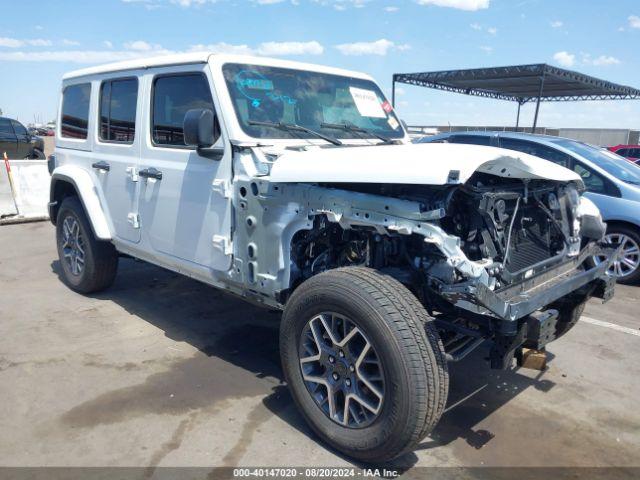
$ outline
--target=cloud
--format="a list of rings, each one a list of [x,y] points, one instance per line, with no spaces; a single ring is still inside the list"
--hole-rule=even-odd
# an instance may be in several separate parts
[[[581,64],[591,66],[607,66],[620,64],[621,62],[618,58],[607,55],[601,55],[595,58],[587,53],[581,53]],[[575,55],[565,51],[560,51],[553,55],[554,60],[560,65],[566,67],[570,67],[576,65],[576,57]]]
[[[67,39],[63,39],[61,43],[66,46],[79,46],[80,44],[80,42]]]
[[[597,57],[592,58],[590,54],[584,53],[582,55],[582,63],[586,65],[599,66],[605,66],[616,65],[621,63],[619,59],[615,57],[607,55],[601,55]]]
[[[131,50],[144,52],[157,51],[163,50],[161,45],[155,44],[151,44],[147,42],[142,40],[135,41],[124,43],[124,48],[127,50]]]
[[[4,52],[0,52],[0,61],[11,62],[63,62],[85,64],[95,64],[106,63],[137,58],[144,56],[140,52],[130,51],[87,51],[71,50],[69,51],[48,51],[28,52],[22,51]]]
[[[245,44],[235,45],[222,42],[214,44],[201,44],[193,45],[188,49],[191,51],[211,51],[215,53],[222,53],[244,55],[279,56],[300,55],[319,55],[324,52],[324,48],[318,41],[300,42],[294,42],[264,42],[253,48]]]
[[[564,67],[570,67],[574,65],[575,61],[575,55],[569,53],[565,51],[559,51],[553,55],[553,59],[560,65]]]
[[[18,48],[26,46],[45,47],[51,46],[53,44],[51,40],[39,39],[19,39],[4,37],[0,37],[0,47],[14,48]]]
[[[491,35],[496,35],[497,33],[497,28],[493,27],[489,27],[488,29],[487,27],[487,32]]]
[[[400,9],[398,7],[392,6],[388,6],[383,9],[387,12],[391,12],[390,13],[396,12]]]
[[[17,48],[24,46],[24,42],[20,40],[6,37],[0,37],[0,47]]]
[[[482,30],[482,26],[480,24],[476,23],[473,23],[469,26],[474,30],[480,31]]]
[[[432,5],[442,7],[454,8],[456,9],[470,11],[475,11],[489,8],[490,0],[416,0],[417,3],[421,5]]]
[[[560,28],[563,26],[563,22],[558,20],[556,20],[550,22],[550,26],[553,28]]]
[[[313,0],[313,2],[319,4],[323,6],[332,6],[336,10],[343,11],[350,7],[355,8],[362,8],[371,0]]]
[[[344,55],[352,56],[371,55],[385,56],[391,50],[404,51],[410,49],[410,46],[406,44],[397,44],[386,39],[381,39],[373,42],[358,42],[341,44],[334,46]]]
[[[628,17],[628,21],[629,27],[637,29],[640,29],[640,16],[634,15],[632,15]]]
[[[113,47],[113,43],[111,41],[107,40],[105,40],[104,42],[103,40],[103,45],[107,48],[112,49]]]
[[[488,54],[491,54],[493,51],[493,47],[489,46],[481,46],[478,48]]]
[[[312,41],[308,42],[265,42],[260,45],[257,52],[260,55],[271,55],[275,56],[280,55],[321,55],[324,51],[323,45],[316,41]]]

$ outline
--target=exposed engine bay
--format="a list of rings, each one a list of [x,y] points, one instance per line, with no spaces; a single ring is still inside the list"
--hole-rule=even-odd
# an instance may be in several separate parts
[[[581,236],[577,213],[579,193],[575,185],[539,180],[524,183],[521,179],[506,180],[490,175],[477,173],[468,184],[435,188],[415,185],[391,185],[357,184],[340,188],[411,200],[419,202],[423,211],[443,210],[443,217],[436,222],[446,232],[460,238],[461,249],[470,260],[483,261],[493,280],[492,287],[497,290],[534,274],[564,257],[577,255],[580,250]],[[297,234],[292,243],[292,258],[298,278],[302,280],[327,269],[350,265],[365,265],[378,269],[404,269],[406,273],[395,272],[400,278],[414,285],[416,279],[432,290],[439,284],[452,284],[464,280],[438,248],[419,237],[398,234],[380,235],[373,229],[367,228],[344,230],[338,225],[328,222],[322,217],[316,217],[314,228]],[[603,232],[587,232],[595,239],[602,237]]]

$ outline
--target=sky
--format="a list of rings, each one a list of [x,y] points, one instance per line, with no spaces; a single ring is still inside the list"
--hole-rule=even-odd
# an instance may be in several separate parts
[[[57,108],[61,77],[65,72],[92,65],[159,54],[203,50],[271,56],[362,71],[374,76],[390,98],[392,73],[539,63],[557,65],[630,86],[640,87],[640,3],[636,0],[216,0],[13,0],[0,19],[0,107],[4,114],[28,123],[53,120]],[[515,125],[516,103],[486,99],[403,85],[398,90],[396,112],[410,125]],[[542,103],[538,126],[556,127],[640,128],[640,101]],[[522,108],[521,125],[532,124],[533,105]]]

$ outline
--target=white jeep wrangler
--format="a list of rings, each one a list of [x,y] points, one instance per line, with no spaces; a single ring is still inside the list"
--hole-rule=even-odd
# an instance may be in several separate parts
[[[107,288],[115,279],[119,254],[132,256],[184,274],[264,306],[283,310],[280,347],[284,374],[299,409],[317,434],[341,452],[365,461],[389,460],[413,448],[437,423],[445,407],[448,385],[447,362],[458,361],[488,339],[492,368],[508,368],[526,346],[540,349],[575,325],[589,296],[611,297],[614,283],[605,273],[610,264],[589,261],[595,255],[610,255],[615,247],[601,243],[605,227],[595,206],[579,195],[584,187],[578,175],[557,165],[522,153],[489,147],[447,144],[412,144],[392,107],[371,78],[360,73],[278,60],[209,54],[190,54],[93,67],[68,74],[63,79],[49,214],[57,229],[57,242],[63,279],[72,290],[88,293]]]

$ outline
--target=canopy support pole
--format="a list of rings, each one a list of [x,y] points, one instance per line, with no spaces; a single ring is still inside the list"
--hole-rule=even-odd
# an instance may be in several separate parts
[[[516,120],[516,126],[515,124],[516,131],[519,126],[519,122],[521,106],[522,105],[521,101],[518,101],[517,115]]]
[[[393,75],[392,82],[392,107],[395,108],[395,104],[396,88],[396,79],[395,75]]]
[[[545,77],[543,72],[540,78],[540,82],[538,96],[537,98],[534,119],[532,133],[535,133],[535,131],[537,124],[539,109],[541,99],[543,92],[544,85],[544,81]]]

